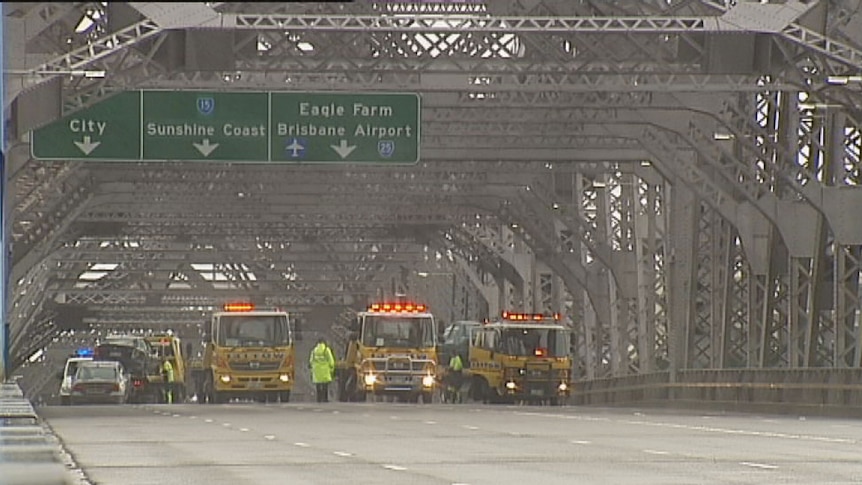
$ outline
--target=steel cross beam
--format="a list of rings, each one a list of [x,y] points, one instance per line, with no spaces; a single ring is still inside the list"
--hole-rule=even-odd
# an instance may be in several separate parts
[[[40,76],[46,79],[50,76],[67,75],[84,69],[91,63],[126,49],[142,41],[160,34],[163,30],[151,20],[146,19],[111,34],[100,37],[85,45],[53,59],[28,71],[29,75]]]
[[[257,15],[253,14],[221,14],[220,25],[211,27],[244,30],[319,31],[410,32],[464,33],[487,32],[521,33],[526,32],[553,33],[664,33],[687,32],[738,32],[743,30],[736,25],[721,21],[720,17],[679,17],[661,16],[605,17],[505,16],[457,16],[434,14],[403,16],[357,15],[346,14],[334,15],[283,14]]]
[[[830,58],[857,70],[862,66],[862,51],[845,43],[838,41],[802,26],[794,21],[780,30],[780,35],[794,43],[821,53]],[[729,8],[728,2],[721,0],[703,0],[703,3],[722,12],[727,12]]]

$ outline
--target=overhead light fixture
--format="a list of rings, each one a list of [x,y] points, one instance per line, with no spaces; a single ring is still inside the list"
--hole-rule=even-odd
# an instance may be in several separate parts
[[[818,103],[799,103],[798,105],[799,109],[804,110],[811,110],[833,108],[840,108],[843,106],[838,104]]]
[[[862,75],[852,75],[850,76],[827,76],[826,81],[827,84],[838,85],[845,85],[851,82],[862,82]]]
[[[96,78],[106,78],[106,70],[20,70],[12,69],[10,70],[4,70],[4,74],[19,75],[34,75],[39,76],[66,75],[75,77]]]
[[[598,180],[595,181],[594,180],[592,186],[595,188],[604,188],[607,186],[606,182]]]
[[[652,165],[651,161],[646,160],[642,160],[640,163],[640,166],[643,167],[649,167]]]
[[[730,133],[714,133],[713,137],[715,141],[716,140],[722,141],[727,140],[732,140],[734,137],[734,135]]]

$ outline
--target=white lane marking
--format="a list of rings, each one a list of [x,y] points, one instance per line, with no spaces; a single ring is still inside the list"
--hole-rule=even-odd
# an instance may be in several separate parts
[[[300,447],[309,447],[310,445],[306,443],[300,442],[295,442],[294,445]]]
[[[190,419],[197,419],[197,416],[196,416],[192,415],[194,416],[189,416]]]
[[[390,416],[390,419],[393,420],[397,420],[400,418],[396,416]]]
[[[648,454],[661,455],[669,455],[670,453],[666,451],[644,449],[643,452]]]
[[[591,441],[583,440],[571,440],[570,443],[575,444],[587,445],[592,443]]]
[[[177,418],[175,417],[180,417],[180,415],[178,414],[173,414],[172,417]]]
[[[268,440],[274,440],[275,438],[275,436],[273,435],[265,435],[264,438]]]
[[[454,483],[450,484],[452,485],[469,485],[471,484],[460,482],[456,482]]]
[[[232,425],[229,423],[223,423],[223,426],[225,427],[229,427]]]
[[[243,432],[247,432],[250,430],[247,428],[240,428],[240,431]]]
[[[586,421],[613,421],[626,424],[660,427],[727,434],[749,436],[755,436],[790,439],[816,441],[834,443],[857,444],[860,440],[809,435],[800,435],[771,432],[765,432],[745,430],[688,425],[671,423],[628,420],[612,420],[609,418],[600,418],[583,416],[541,413],[535,412],[525,412],[515,411],[514,415],[533,416],[560,419],[564,419]]]
[[[765,464],[749,462],[740,462],[740,465],[763,469],[777,469],[778,467],[779,466],[773,465]]]
[[[336,410],[332,411],[332,414],[340,414],[340,412]]]
[[[336,451],[332,454],[343,457],[348,457],[353,456],[352,453],[340,451]]]
[[[204,420],[206,421],[204,422],[208,423],[212,423],[213,421],[213,420],[208,418]]]
[[[465,429],[474,430],[478,430],[479,428],[475,426],[465,425],[461,426],[465,428]]]
[[[396,465],[383,465],[382,464],[383,468],[395,471],[403,471],[408,469],[405,467],[400,466]]]
[[[434,421],[425,421],[424,424],[433,425],[437,423]]]

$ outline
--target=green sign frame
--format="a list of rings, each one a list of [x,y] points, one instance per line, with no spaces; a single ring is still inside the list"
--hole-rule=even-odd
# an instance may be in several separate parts
[[[140,90],[123,92],[34,131],[31,140],[31,157],[42,160],[114,161],[202,161],[248,163],[321,163],[414,164],[420,160],[421,98],[418,93],[382,93],[219,91]]]

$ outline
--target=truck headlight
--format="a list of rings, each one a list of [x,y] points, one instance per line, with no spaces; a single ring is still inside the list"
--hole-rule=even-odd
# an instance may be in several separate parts
[[[568,385],[564,382],[563,382],[559,384],[558,388],[560,392],[564,392],[568,389]]]
[[[228,375],[224,374],[226,375],[221,375],[219,378],[221,381],[222,382],[226,384],[231,382],[231,378],[230,375]]]
[[[424,375],[422,379],[422,383],[424,387],[431,387],[435,384],[435,380],[434,376],[430,375]]]
[[[280,381],[285,383],[289,381],[290,379],[289,375],[287,374],[282,374],[278,376]]]
[[[514,390],[516,387],[516,385],[514,381],[507,381],[505,385],[508,390]]]
[[[364,381],[366,386],[371,386],[376,383],[377,380],[377,376],[369,373],[364,376]]]

